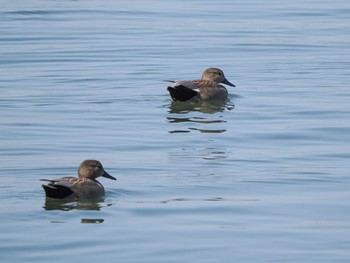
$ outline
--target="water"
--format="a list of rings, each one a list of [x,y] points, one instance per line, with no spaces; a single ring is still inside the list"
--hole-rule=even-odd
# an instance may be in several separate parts
[[[1,186],[0,253],[3,262],[56,262],[81,260],[113,262],[348,262],[350,258],[349,167],[350,29],[350,4],[346,1],[235,1],[115,1],[16,1],[1,1],[0,26],[0,99],[1,115],[0,143]],[[98,159],[117,181],[101,179],[107,191],[104,202],[63,203],[46,200],[38,179],[74,175],[80,162],[90,158]],[[225,105],[179,105],[171,103],[162,79],[197,79],[206,67],[220,67],[236,88],[229,88],[230,98]]]

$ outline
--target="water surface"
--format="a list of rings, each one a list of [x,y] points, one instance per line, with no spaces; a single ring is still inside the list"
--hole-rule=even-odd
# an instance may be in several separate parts
[[[0,250],[2,260],[8,262],[56,262],[79,260],[114,262],[337,262],[348,262],[350,257],[349,168],[350,30],[350,4],[346,1],[251,1],[130,1],[126,3],[111,1],[1,1],[0,26],[0,128],[1,226]],[[80,162],[91,158],[100,160],[106,169],[118,181],[100,180],[106,189],[106,199],[100,202],[55,202],[45,199],[39,179],[74,175]],[[171,103],[163,79],[198,79],[205,67],[220,67],[236,88],[229,87],[230,101],[220,105],[205,104],[197,105]]]

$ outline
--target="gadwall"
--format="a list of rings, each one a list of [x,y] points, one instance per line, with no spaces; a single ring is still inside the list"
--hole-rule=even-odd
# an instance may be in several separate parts
[[[46,197],[58,199],[72,198],[76,199],[80,199],[99,198],[104,196],[105,192],[104,188],[101,183],[100,183],[95,179],[100,176],[114,180],[117,179],[107,173],[100,162],[96,160],[84,160],[80,165],[78,171],[78,178],[74,177],[65,177],[57,179],[41,179],[42,181],[46,181],[50,182],[46,185],[41,185],[45,191]]]
[[[222,70],[215,68],[208,68],[203,72],[201,80],[180,81],[182,80],[164,80],[167,82],[173,82],[175,85],[167,87],[167,88],[173,101],[193,101],[197,102],[202,101],[223,101],[227,100],[228,96],[227,90],[224,86],[219,84],[225,84],[230,86],[235,87],[235,85],[228,81],[225,76]]]

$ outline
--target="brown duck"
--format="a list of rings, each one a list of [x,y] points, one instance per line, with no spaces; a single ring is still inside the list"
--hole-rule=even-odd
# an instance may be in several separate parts
[[[228,81],[225,76],[222,70],[215,68],[208,68],[203,72],[201,80],[166,80],[166,82],[171,82],[175,84],[172,86],[168,86],[167,88],[173,101],[193,101],[197,102],[202,101],[223,101],[227,100],[228,96],[228,92],[226,88],[221,84],[225,84],[229,86],[235,87],[235,85]]]
[[[101,176],[110,179],[115,180],[117,179],[107,173],[100,162],[96,160],[86,160],[80,164],[78,171],[78,177],[65,177],[57,179],[42,179],[42,181],[47,181],[50,183],[42,185],[42,186],[45,191],[46,197],[50,198],[61,199],[93,199],[103,197],[105,194],[104,186],[95,179]]]

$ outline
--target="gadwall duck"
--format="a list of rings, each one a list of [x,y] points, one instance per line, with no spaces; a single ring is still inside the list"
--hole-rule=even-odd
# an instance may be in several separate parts
[[[46,185],[41,185],[45,191],[46,197],[58,199],[82,199],[99,198],[104,196],[105,192],[104,188],[101,183],[100,183],[95,179],[100,176],[114,180],[117,179],[107,173],[100,162],[96,160],[84,160],[80,165],[78,171],[78,178],[74,177],[65,177],[57,179],[41,179],[42,181],[46,181],[50,182]]]
[[[227,100],[228,96],[228,92],[226,88],[221,84],[225,84],[230,86],[235,87],[235,85],[228,81],[225,76],[222,70],[215,68],[208,68],[203,72],[201,80],[180,81],[182,80],[164,80],[167,82],[173,82],[175,85],[167,87],[167,88],[173,101],[193,101],[197,102],[202,101],[223,101]]]

